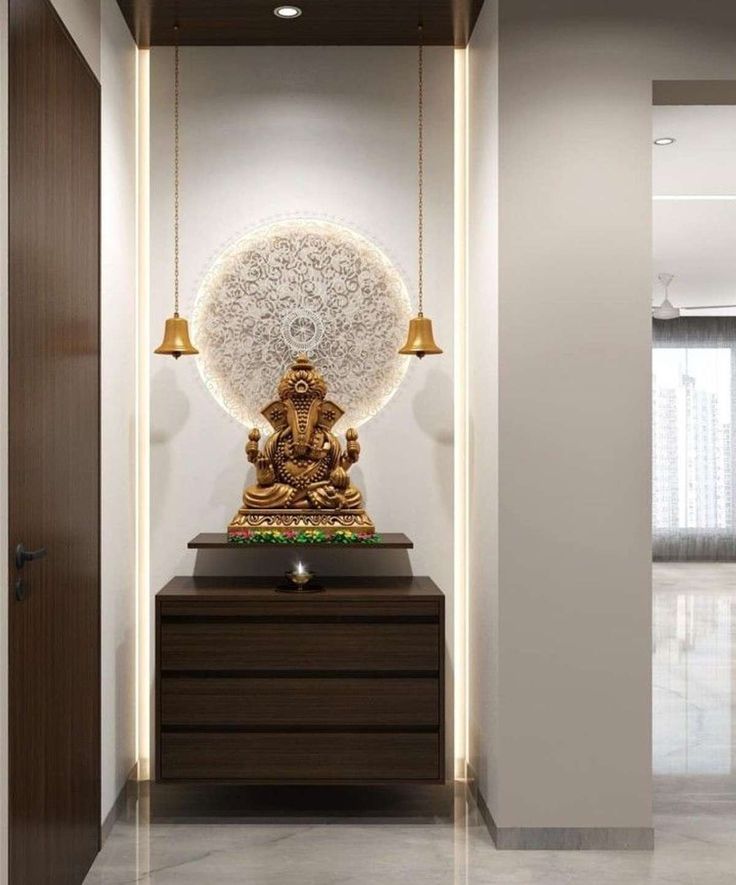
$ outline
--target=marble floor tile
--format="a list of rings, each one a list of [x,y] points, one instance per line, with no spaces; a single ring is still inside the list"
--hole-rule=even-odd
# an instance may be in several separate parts
[[[497,852],[464,785],[429,791],[389,791],[227,790],[203,793],[193,789],[132,788],[127,812],[115,825],[84,885],[335,885],[609,885],[736,885],[736,564],[687,564],[657,564],[654,569],[653,640],[655,813],[656,843],[654,852]]]
[[[736,734],[733,728],[736,699],[734,695],[734,675],[736,668],[736,565],[729,563],[698,564],[692,563],[676,564],[656,564],[653,609],[653,766],[655,774],[703,775],[724,776],[731,772],[736,754]]]

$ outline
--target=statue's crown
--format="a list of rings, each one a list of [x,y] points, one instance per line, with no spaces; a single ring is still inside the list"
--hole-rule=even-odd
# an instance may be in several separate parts
[[[324,399],[327,391],[327,387],[323,377],[314,366],[306,355],[302,354],[298,356],[292,366],[283,376],[278,387],[279,398],[283,401],[294,398],[296,396],[302,397],[310,395],[314,398]]]

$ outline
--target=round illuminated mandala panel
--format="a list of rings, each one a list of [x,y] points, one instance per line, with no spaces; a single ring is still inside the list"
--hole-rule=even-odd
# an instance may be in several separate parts
[[[249,232],[219,256],[201,285],[193,314],[193,338],[199,350],[198,366],[206,387],[225,410],[245,426],[265,425],[260,411],[275,398],[278,381],[298,353],[306,353],[326,379],[329,397],[346,411],[337,428],[357,427],[378,412],[389,400],[406,374],[409,358],[396,353],[403,342],[411,311],[408,293],[401,276],[382,251],[362,235],[333,223],[308,219],[280,221]]]

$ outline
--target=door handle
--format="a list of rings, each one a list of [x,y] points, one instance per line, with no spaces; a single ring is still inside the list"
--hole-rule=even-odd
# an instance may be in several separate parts
[[[16,546],[15,553],[15,565],[18,570],[22,569],[26,562],[32,561],[44,558],[47,553],[46,547],[42,547],[34,551],[28,551],[22,543],[21,543]]]
[[[28,551],[21,542],[15,549],[15,564],[18,571],[22,569],[26,562],[42,559],[46,556],[47,552],[45,546],[34,551]],[[26,596],[26,590],[24,585],[22,576],[18,575],[15,584],[15,596],[17,601],[23,601]]]

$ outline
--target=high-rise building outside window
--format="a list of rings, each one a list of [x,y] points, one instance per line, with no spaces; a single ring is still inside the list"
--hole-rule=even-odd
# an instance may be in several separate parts
[[[653,353],[653,526],[655,534],[675,530],[729,530],[733,528],[733,457],[732,426],[733,384],[733,355],[731,347],[660,347],[654,346]]]

